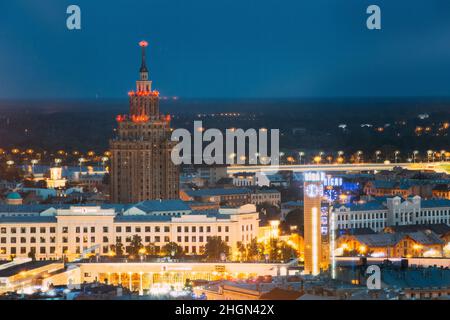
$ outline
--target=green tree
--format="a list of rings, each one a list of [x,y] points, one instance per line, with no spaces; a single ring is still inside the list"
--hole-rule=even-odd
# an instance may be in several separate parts
[[[183,255],[183,250],[181,246],[174,242],[170,242],[163,246],[162,251],[164,255],[172,257],[176,259],[178,259],[182,257]]]
[[[116,256],[121,257],[123,256],[124,252],[124,248],[123,244],[119,241],[114,245],[111,245],[111,249],[115,254]]]
[[[247,259],[246,250],[247,252],[246,246],[240,241],[238,241],[237,244],[237,249],[240,254],[240,260],[242,261],[246,261]]]
[[[145,246],[145,248],[148,256],[149,255],[155,255],[157,254],[156,249],[156,247],[154,243],[150,243]]]
[[[230,247],[222,240],[217,236],[212,236],[214,237],[210,237],[205,246],[205,250],[204,250],[206,257],[207,261],[216,261],[220,260],[221,256],[222,253],[228,256],[230,251]]]
[[[287,261],[293,258],[297,258],[299,256],[298,255],[297,251],[286,243],[285,242],[281,242],[278,252],[278,260],[286,262]]]
[[[130,243],[129,250],[130,255],[137,255],[139,254],[139,250],[143,248],[142,239],[139,235],[135,234],[132,238]]]
[[[260,245],[257,241],[257,239],[255,238],[253,238],[250,243],[247,244],[247,252],[248,260],[251,260],[256,261],[260,260],[261,254],[263,254],[264,248],[263,244]]]
[[[33,262],[34,261],[36,260],[36,255],[34,250],[31,250],[28,254],[28,258],[31,258]]]
[[[273,262],[273,261],[277,261],[279,257],[279,249],[280,243],[278,239],[274,238],[272,238],[269,243],[268,250],[269,260]]]

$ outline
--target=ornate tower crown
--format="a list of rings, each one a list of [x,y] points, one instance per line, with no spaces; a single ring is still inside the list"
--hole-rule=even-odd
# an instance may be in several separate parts
[[[141,81],[145,81],[148,80],[148,70],[146,64],[145,48],[148,46],[148,42],[144,40],[142,41],[140,41],[139,44],[142,49],[142,55],[140,71],[140,79]]]
[[[151,92],[151,82],[149,79],[149,73],[146,64],[146,47],[148,46],[148,42],[144,40],[143,40],[139,42],[139,46],[142,48],[141,57],[141,66],[139,71],[140,73],[140,77],[138,81],[136,83],[136,88],[138,92]]]

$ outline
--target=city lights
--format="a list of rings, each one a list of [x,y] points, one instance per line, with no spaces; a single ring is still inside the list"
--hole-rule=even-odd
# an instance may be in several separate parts
[[[369,4],[327,12],[327,7],[308,5],[290,0],[292,4],[220,6],[165,3],[157,6],[143,1],[128,7],[108,3],[108,8],[96,3],[61,6],[40,5],[37,16],[28,10],[8,10],[8,28],[2,28],[3,96],[0,106],[0,300],[78,300],[140,301],[135,309],[143,315],[152,301],[164,315],[181,319],[265,316],[283,320],[304,315],[302,300],[324,300],[450,300],[450,87],[448,81],[450,56],[444,33],[450,28],[448,12],[433,4],[409,4],[407,15],[402,5]],[[293,28],[291,22],[306,14],[312,15],[301,23],[321,22],[319,27]],[[292,311],[277,304],[288,299],[296,303]],[[396,9],[410,25],[398,23]],[[351,309],[342,313],[349,317],[357,314]],[[91,20],[111,14],[114,19]],[[68,27],[77,20],[80,28]],[[164,300],[174,300],[167,309]],[[133,308],[125,309],[129,319]],[[273,313],[262,313],[263,306]]]

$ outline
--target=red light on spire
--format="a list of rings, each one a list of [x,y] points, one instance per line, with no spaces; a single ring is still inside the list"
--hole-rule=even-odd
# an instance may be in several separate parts
[[[148,42],[144,40],[143,40],[139,42],[139,46],[143,47],[147,47],[148,46]]]

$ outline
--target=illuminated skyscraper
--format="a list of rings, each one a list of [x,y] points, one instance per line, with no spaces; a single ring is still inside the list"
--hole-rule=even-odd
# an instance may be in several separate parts
[[[166,199],[174,199],[179,197],[179,177],[178,168],[171,160],[171,151],[174,145],[170,140],[171,131],[170,124],[170,115],[162,115],[159,111],[159,92],[152,89],[152,82],[149,78],[149,73],[147,68],[145,51],[148,44],[145,40],[138,43],[142,49],[142,59],[139,79],[136,83],[136,91],[129,92],[129,98],[130,110],[129,115],[118,115],[116,119],[118,123],[117,136],[109,142],[112,154],[111,165],[111,201],[117,203],[133,203],[145,200]]]
[[[322,182],[324,178],[323,173],[317,172],[312,172],[304,174],[304,270],[305,274],[317,275],[320,271],[320,267],[322,260],[322,250],[321,227],[321,202],[323,194],[323,187]]]

